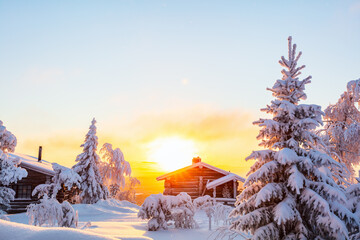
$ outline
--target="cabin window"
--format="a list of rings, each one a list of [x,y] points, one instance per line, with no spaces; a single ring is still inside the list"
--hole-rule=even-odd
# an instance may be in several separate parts
[[[14,189],[16,193],[15,198],[18,199],[31,199],[32,188],[31,185],[16,185],[15,184]]]

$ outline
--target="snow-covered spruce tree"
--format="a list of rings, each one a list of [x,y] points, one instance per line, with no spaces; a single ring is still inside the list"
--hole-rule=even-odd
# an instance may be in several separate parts
[[[14,199],[15,192],[10,188],[8,186],[13,183],[15,183],[23,178],[27,176],[27,171],[24,169],[17,166],[18,164],[9,158],[8,153],[10,152],[14,152],[17,143],[17,139],[11,132],[7,130],[2,121],[0,121],[0,218],[4,214],[4,210],[6,210],[9,206],[10,201]]]
[[[360,103],[360,79],[351,81],[347,85],[347,90],[340,97],[337,103],[328,106],[325,110],[325,117],[324,115],[325,126],[321,133],[325,133],[324,140],[327,142],[331,149],[333,158],[340,162],[344,162],[347,168],[350,170],[352,178],[352,182],[354,182],[354,167],[360,163],[360,111],[356,105]]]
[[[81,189],[80,198],[82,203],[92,204],[96,202],[101,199],[106,199],[108,196],[108,189],[104,184],[99,170],[100,162],[100,158],[96,151],[97,151],[98,139],[96,135],[96,127],[95,125],[96,121],[97,120],[93,119],[89,131],[86,135],[85,142],[80,146],[83,147],[83,152],[77,156],[76,160],[77,164],[73,166],[73,170],[81,176],[80,191]]]
[[[327,155],[317,150],[316,147],[322,140],[313,132],[322,122],[321,118],[323,114],[320,107],[316,105],[299,104],[300,100],[307,99],[304,92],[305,84],[310,83],[310,76],[302,80],[298,78],[300,72],[305,66],[297,67],[301,52],[296,57],[296,44],[292,45],[290,36],[288,40],[289,55],[287,60],[283,56],[279,62],[284,68],[282,72],[282,79],[276,81],[273,87],[269,89],[275,98],[263,111],[272,115],[273,119],[261,119],[253,123],[262,127],[258,136],[261,141],[260,145],[268,149],[266,150],[254,151],[246,160],[255,159],[256,161],[250,170],[242,192],[237,198],[236,207],[229,216],[236,218],[231,224],[230,229],[239,232],[250,232],[253,239],[349,239],[349,231],[355,231],[358,227],[358,218],[345,207],[346,197],[333,179],[332,169],[341,168],[340,164]]]
[[[131,168],[129,162],[126,161],[122,152],[119,148],[113,149],[111,144],[105,143],[100,150],[100,154],[102,154],[102,160],[100,170],[104,183],[110,189],[112,185],[114,187],[119,185],[119,189],[124,188],[126,183],[125,177],[131,175]]]

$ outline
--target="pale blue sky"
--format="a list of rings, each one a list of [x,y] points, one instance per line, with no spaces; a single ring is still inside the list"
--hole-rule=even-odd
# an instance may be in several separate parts
[[[0,118],[19,137],[25,138],[41,131],[47,132],[78,128],[87,128],[93,115],[104,125],[120,121],[131,121],[140,115],[150,113],[161,114],[165,112],[202,106],[223,110],[237,110],[256,114],[272,99],[271,93],[265,90],[281,77],[278,61],[281,55],[287,54],[287,36],[292,35],[303,55],[300,63],[308,65],[303,75],[313,75],[313,82],[307,86],[308,102],[325,106],[336,101],[345,88],[347,81],[360,78],[360,1],[322,1],[0,1],[0,82],[2,87],[0,97]]]

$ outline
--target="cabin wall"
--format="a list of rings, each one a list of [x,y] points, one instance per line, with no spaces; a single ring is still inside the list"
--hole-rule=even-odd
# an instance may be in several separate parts
[[[165,187],[164,194],[167,195],[176,195],[181,192],[185,192],[189,194],[192,198],[196,198],[203,195],[203,193],[207,194],[212,196],[212,190],[210,195],[208,192],[210,191],[205,189],[208,181],[212,181],[225,176],[225,175],[213,170],[204,167],[200,168],[201,167],[196,167],[180,173],[173,175],[165,180],[164,187]]]
[[[22,179],[15,184],[10,185],[11,188],[16,192],[14,201],[10,202],[11,207],[12,208],[7,211],[10,213],[22,212],[26,211],[26,208],[28,204],[34,203],[38,201],[38,197],[36,196],[32,196],[32,192],[36,186],[40,185],[41,184],[50,183],[52,176],[48,175],[25,168],[28,173],[27,177]]]

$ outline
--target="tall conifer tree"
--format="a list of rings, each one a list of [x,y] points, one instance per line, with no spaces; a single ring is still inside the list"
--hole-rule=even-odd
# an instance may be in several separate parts
[[[246,160],[255,159],[256,161],[249,171],[244,190],[238,197],[235,208],[230,215],[237,219],[231,223],[230,229],[240,232],[250,232],[253,239],[349,239],[349,231],[356,231],[358,224],[357,217],[344,207],[346,197],[334,180],[332,172],[342,166],[327,155],[317,150],[317,146],[321,143],[320,137],[313,132],[322,122],[322,114],[321,107],[317,105],[299,104],[300,100],[307,99],[304,90],[306,84],[310,83],[311,75],[300,81],[298,77],[305,66],[296,66],[302,52],[296,55],[296,47],[289,36],[288,41],[288,60],[283,56],[279,62],[282,67],[282,79],[276,81],[273,87],[269,89],[275,98],[263,111],[272,115],[272,119],[260,119],[253,123],[262,127],[258,136],[260,143],[267,150],[254,151]]]
[[[99,170],[100,162],[100,158],[96,151],[97,151],[98,139],[96,135],[96,121],[97,120],[93,119],[89,131],[86,135],[85,142],[80,146],[83,147],[83,152],[77,156],[76,160],[77,164],[73,166],[74,171],[78,173],[81,177],[80,190],[81,190],[80,197],[82,203],[92,204],[96,202],[101,199],[106,199],[108,196],[108,192],[107,188],[104,184]]]

